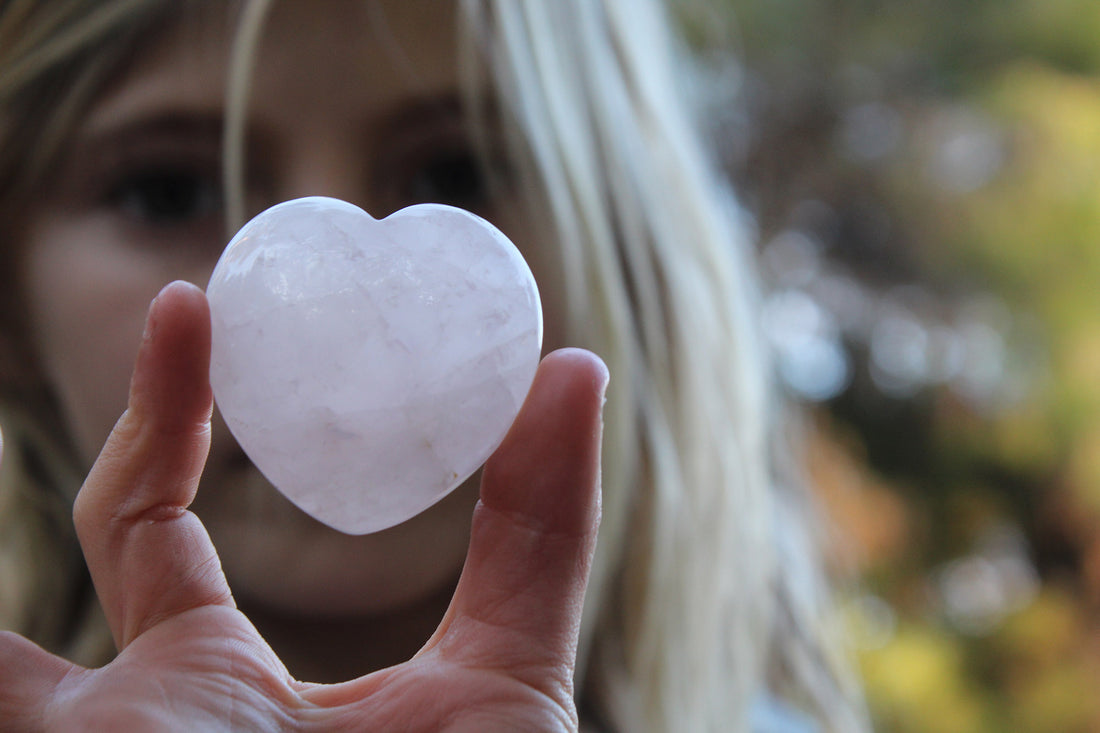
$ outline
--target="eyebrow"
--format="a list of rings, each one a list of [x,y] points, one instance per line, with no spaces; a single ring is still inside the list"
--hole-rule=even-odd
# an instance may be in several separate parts
[[[87,125],[78,125],[74,135],[47,172],[43,183],[49,187],[71,179],[75,173],[82,178],[89,172],[108,168],[127,155],[129,150],[186,140],[194,144],[197,150],[220,145],[222,123],[219,115],[202,110],[186,109],[167,109],[148,115],[138,115],[115,124],[111,122],[93,123],[90,130]]]
[[[498,108],[489,97],[485,99],[480,114],[470,115],[465,99],[458,92],[448,92],[443,94],[414,96],[398,102],[392,110],[376,123],[378,132],[402,131],[415,134],[421,131],[428,131],[441,123],[457,122],[466,133],[477,137],[477,133],[471,128],[471,124],[479,119],[488,126],[489,131],[499,131]]]
[[[108,143],[138,136],[156,136],[191,135],[207,138],[220,138],[224,130],[224,114],[221,108],[202,108],[182,107],[178,109],[162,109],[150,114],[140,114],[119,123],[95,121],[91,131],[78,131],[76,141],[81,147]],[[459,93],[448,93],[439,95],[428,95],[402,100],[395,105],[395,109],[383,115],[379,125],[384,128],[399,128],[426,123],[442,117],[463,116],[464,105]],[[247,121],[246,138],[250,141],[262,141],[262,121],[252,116]]]
[[[64,158],[81,168],[97,160],[110,159],[127,147],[160,141],[187,140],[203,146],[215,147],[220,155],[224,132],[224,114],[220,105],[190,105],[185,103],[175,107],[160,107],[128,116],[123,114],[118,120],[96,118],[94,113],[85,125],[79,127]],[[399,101],[374,122],[379,131],[427,128],[443,119],[464,118],[464,102],[458,93],[416,95]],[[260,160],[275,150],[275,142],[267,133],[262,119],[253,115],[247,120],[245,133],[246,159],[253,161]]]
[[[221,115],[205,110],[183,109],[166,109],[147,115],[139,115],[113,123],[93,124],[92,128],[78,127],[72,140],[62,155],[60,167],[55,168],[54,175],[62,175],[73,166],[79,167],[112,161],[127,150],[147,145],[184,140],[203,146],[220,146],[222,131]]]
[[[88,147],[120,142],[139,137],[176,137],[191,136],[199,138],[221,138],[223,123],[220,111],[184,109],[174,110],[159,110],[154,114],[138,116],[125,120],[120,124],[105,123],[90,131],[78,131],[75,142],[82,147]]]
[[[455,93],[445,93],[447,94],[418,96],[403,100],[396,105],[396,109],[390,114],[385,115],[384,126],[398,128],[436,119],[442,116],[462,116],[466,108],[459,94]]]

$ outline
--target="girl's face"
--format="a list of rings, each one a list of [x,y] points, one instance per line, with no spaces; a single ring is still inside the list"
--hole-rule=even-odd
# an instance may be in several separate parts
[[[89,465],[125,404],[129,375],[149,300],[171,279],[185,279],[204,286],[225,242],[221,185],[221,132],[232,24],[219,4],[203,18],[189,18],[140,58],[82,120],[53,182],[30,211],[24,281],[31,300],[34,347],[54,387],[83,457]],[[490,200],[466,136],[458,100],[455,21],[449,2],[397,0],[370,5],[360,2],[276,2],[254,65],[246,147],[251,214],[278,201],[306,195],[329,195],[352,201],[378,217],[421,200],[455,203],[492,219],[522,248],[543,288],[554,279],[544,256],[525,243],[525,228],[507,201]],[[344,615],[385,612],[433,594],[454,580],[463,561],[476,482],[469,482],[429,511],[392,530],[362,537],[344,536],[309,519],[271,488],[241,453],[222,422],[215,417],[214,444],[194,508],[210,530],[238,599],[284,612]],[[554,314],[547,311],[547,346],[555,346]]]

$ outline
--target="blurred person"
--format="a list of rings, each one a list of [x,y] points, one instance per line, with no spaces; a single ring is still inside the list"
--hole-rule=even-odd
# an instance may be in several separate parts
[[[0,414],[0,626],[19,633],[0,637],[0,727],[52,730],[77,720],[119,726],[281,729],[686,731],[863,729],[864,715],[828,628],[828,590],[812,543],[812,513],[788,472],[763,345],[756,331],[755,280],[744,226],[679,96],[684,66],[667,9],[647,0],[246,2],[16,0],[0,3]],[[513,429],[482,472],[428,511],[390,530],[355,538],[308,518],[266,483],[210,409],[208,311],[202,291],[177,279],[204,285],[231,231],[269,204],[304,195],[330,195],[355,203],[378,218],[423,200],[458,205],[488,218],[513,239],[530,264],[544,301],[547,354]]]

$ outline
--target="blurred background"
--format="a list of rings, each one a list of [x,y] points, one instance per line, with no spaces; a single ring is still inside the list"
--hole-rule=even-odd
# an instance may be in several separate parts
[[[1100,1],[1087,0],[722,0],[718,5],[683,3],[684,21],[705,62],[700,94],[719,93],[710,119],[745,206],[755,219],[769,292],[764,316],[786,389],[809,406],[814,436],[809,447],[814,477],[840,538],[833,562],[856,570],[864,585],[847,603],[871,706],[879,731],[945,731],[1100,731],[1100,311]]]

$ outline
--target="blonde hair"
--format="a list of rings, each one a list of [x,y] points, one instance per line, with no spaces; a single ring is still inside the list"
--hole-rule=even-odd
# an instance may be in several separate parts
[[[84,475],[58,409],[30,350],[25,298],[18,278],[21,250],[13,244],[21,237],[18,213],[57,157],[79,116],[155,25],[163,21],[168,9],[158,0],[50,0],[10,0],[0,3],[0,424],[4,432],[5,449],[0,470],[0,628],[16,629],[46,647],[82,664],[95,665],[107,659],[114,647],[86,571],[71,519],[72,501]]]
[[[685,58],[669,31],[673,25],[663,7],[647,0],[469,0],[462,3],[463,70],[471,115],[497,109],[533,213],[544,217],[564,274],[570,342],[594,349],[607,361],[613,378],[606,411],[603,526],[585,611],[578,679],[583,708],[617,731],[724,731],[748,729],[752,705],[769,690],[804,708],[832,730],[864,729],[863,711],[823,630],[828,605],[801,495],[794,481],[781,486],[775,464],[776,401],[758,328],[752,249],[734,201],[707,155],[678,87]],[[252,0],[243,13],[230,71],[227,109],[226,176],[231,212],[241,199],[241,153],[250,63],[270,0]],[[0,103],[10,64],[0,54]],[[0,504],[0,529],[12,522]]]
[[[715,731],[747,728],[747,712],[773,679],[777,688],[834,730],[859,730],[865,725],[861,706],[823,632],[824,589],[796,486],[781,488],[771,462],[777,405],[758,328],[756,283],[746,225],[704,150],[680,90],[685,59],[669,30],[674,25],[659,3],[631,0],[528,2],[473,0],[467,4],[467,54],[482,61],[520,149],[541,189],[533,206],[548,208],[564,272],[572,340],[598,350],[611,369],[604,465],[604,515],[599,551],[586,605],[581,652],[588,657],[586,688],[598,696],[616,729],[635,731]]]

